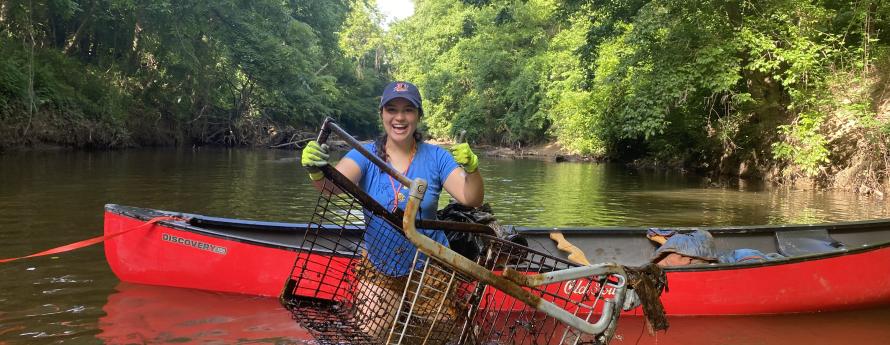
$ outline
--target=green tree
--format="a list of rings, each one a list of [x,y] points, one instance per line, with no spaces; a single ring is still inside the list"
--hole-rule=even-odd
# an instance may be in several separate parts
[[[3,99],[4,141],[50,141],[74,145],[117,146],[138,143],[217,142],[234,137],[237,143],[259,143],[288,128],[313,128],[326,116],[338,117],[348,128],[366,128],[374,106],[369,86],[355,81],[369,78],[371,85],[386,77],[376,71],[364,78],[356,75],[355,65],[338,44],[338,33],[351,10],[345,1],[215,1],[183,2],[160,1],[138,2],[103,0],[21,1],[0,2],[0,50],[12,58],[1,61]],[[36,139],[25,130],[33,124],[41,129]],[[33,71],[22,76],[20,70]]]

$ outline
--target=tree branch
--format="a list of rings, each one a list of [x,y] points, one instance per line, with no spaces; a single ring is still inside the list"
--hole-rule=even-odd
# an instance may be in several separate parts
[[[81,38],[83,34],[84,30],[87,25],[91,20],[96,7],[96,1],[92,1],[90,7],[88,11],[84,16],[84,18],[77,29],[72,37],[68,39],[65,47],[62,51],[66,54],[70,53],[71,50]]]

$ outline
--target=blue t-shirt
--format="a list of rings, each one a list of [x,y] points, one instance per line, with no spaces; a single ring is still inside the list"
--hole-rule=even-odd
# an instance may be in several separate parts
[[[391,276],[402,276],[408,273],[417,248],[406,239],[399,229],[395,229],[385,221],[365,210],[365,220],[367,227],[364,237],[370,262],[380,271]],[[406,175],[410,179],[421,178],[427,181],[428,185],[418,213],[418,219],[436,219],[438,202],[445,180],[458,165],[449,152],[435,145],[420,143]],[[381,170],[357,150],[353,149],[347,153],[345,157],[355,162],[363,173],[358,185],[375,200],[388,210],[392,210],[396,199],[393,186],[397,188],[402,197],[398,203],[398,208],[404,210],[409,196],[409,187],[403,186],[396,180]],[[442,230],[417,229],[423,234],[448,247],[448,241]],[[375,144],[371,143],[363,146],[369,151],[376,154]]]

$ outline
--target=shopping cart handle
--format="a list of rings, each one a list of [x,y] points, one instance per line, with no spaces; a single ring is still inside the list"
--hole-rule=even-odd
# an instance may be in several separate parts
[[[567,325],[589,334],[595,334],[604,332],[607,328],[611,326],[616,316],[616,306],[623,304],[623,300],[619,301],[614,300],[606,301],[603,306],[602,312],[597,322],[591,323],[561,308],[550,302],[541,300],[544,302],[534,308],[558,320]]]
[[[343,129],[332,119],[328,117],[323,122],[316,141],[320,144],[326,143],[329,138],[331,133],[335,134],[350,146],[387,174],[393,177],[406,187],[410,187],[412,182],[409,178],[393,168],[379,157],[368,150],[356,139]],[[421,220],[422,226],[429,228],[462,232],[482,233],[496,236],[496,232],[491,227],[481,224],[452,222],[433,220]],[[330,174],[339,174],[333,171],[325,174],[330,178]],[[363,202],[364,206],[374,202]],[[379,216],[382,212],[373,212]],[[343,188],[342,184],[339,185]]]
[[[403,185],[407,187],[411,186],[412,181],[403,174],[395,169],[380,158],[369,151],[356,139],[336,124],[332,119],[328,117],[324,121],[321,129],[317,138],[318,143],[321,144],[326,142],[331,132],[335,133],[352,147],[368,159],[372,163],[385,172],[397,179]]]
[[[614,320],[618,315],[615,310],[617,306],[622,306],[626,284],[616,288],[614,299],[604,302],[601,316],[597,322],[590,323],[583,319],[528,291],[520,285],[510,279],[498,276],[491,271],[470,260],[438,242],[418,232],[415,223],[415,217],[427,185],[425,180],[418,178],[410,184],[410,196],[404,212],[403,223],[403,230],[407,238],[423,253],[438,260],[448,266],[476,279],[481,282],[492,286],[528,305],[552,317],[565,324],[588,334],[602,333],[615,324]],[[570,272],[566,277],[579,275],[600,269],[606,274],[606,268],[615,269],[607,264],[602,267],[594,266],[586,266],[579,270]],[[566,278],[559,274],[554,274],[549,278],[545,276],[539,279],[554,279]],[[582,275],[578,277],[585,277],[591,275]],[[619,266],[618,271],[624,272]]]

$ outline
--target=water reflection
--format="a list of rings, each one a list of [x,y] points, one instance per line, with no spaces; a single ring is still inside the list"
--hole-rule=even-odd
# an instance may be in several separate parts
[[[289,312],[281,307],[277,299],[207,292],[194,290],[120,283],[103,308],[106,316],[99,318],[100,333],[95,336],[105,344],[153,344],[174,343],[207,344],[308,344],[312,337],[292,319]]]
[[[797,344],[818,345],[854,344],[861,345],[884,345],[890,343],[890,328],[885,327],[890,321],[890,309],[873,309],[867,310],[831,313],[800,314],[776,316],[683,317],[669,317],[670,327],[666,332],[651,336],[646,332],[643,317],[621,317],[613,344],[658,345],[779,345]]]
[[[173,288],[120,283],[102,309],[107,314],[98,321],[99,332],[95,337],[104,344],[159,344],[172,343],[207,344],[313,344],[310,334],[291,319],[290,314],[274,299]],[[670,330],[651,336],[646,333],[644,322],[641,316],[622,316],[613,344],[658,345],[695,345],[734,344],[783,345],[788,344],[833,345],[843,338],[843,343],[865,345],[884,345],[890,340],[890,310],[886,309],[873,309],[860,311],[772,316],[693,317],[670,317]]]
[[[547,227],[584,226],[704,226],[833,222],[890,217],[890,207],[884,201],[841,192],[796,191],[746,184],[730,187],[714,187],[707,179],[670,172],[632,171],[616,165],[580,163],[557,163],[527,160],[488,160],[482,168],[486,178],[486,198],[492,205],[502,223]]]

